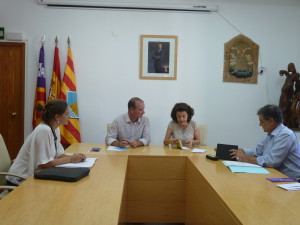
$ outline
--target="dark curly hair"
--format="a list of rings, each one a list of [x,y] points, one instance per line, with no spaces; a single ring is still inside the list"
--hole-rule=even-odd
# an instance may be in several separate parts
[[[177,112],[186,112],[188,116],[187,122],[189,123],[191,120],[194,114],[194,109],[189,105],[185,103],[176,103],[173,108],[171,112],[171,117],[174,122],[178,123],[176,115]]]
[[[274,105],[266,105],[258,110],[257,115],[261,115],[263,116],[265,120],[274,119],[275,122],[279,124],[282,123],[283,119],[282,111],[281,110],[278,106]]]
[[[42,121],[46,122],[44,123],[49,123],[55,116],[57,114],[62,115],[68,107],[68,105],[66,101],[58,99],[54,99],[47,102],[48,103],[44,106],[40,105],[37,105],[37,109],[38,111],[42,111]]]

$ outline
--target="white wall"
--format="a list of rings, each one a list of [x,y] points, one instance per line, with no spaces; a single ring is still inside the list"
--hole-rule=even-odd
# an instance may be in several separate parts
[[[60,9],[51,9],[38,5],[36,0],[0,0],[0,26],[5,27],[5,32],[22,32],[26,38],[27,45],[25,115],[25,137],[31,132],[32,111],[37,72],[38,55],[42,36],[46,34],[46,62],[47,90],[49,86],[53,63],[54,39],[57,34],[59,41],[62,74],[66,63],[67,46],[66,39],[70,36],[77,83],[82,142],[103,143],[106,133],[106,124],[122,113],[127,111],[127,101],[136,95],[145,101],[146,113],[151,122],[152,144],[158,145],[162,143],[167,125],[170,120],[170,112],[173,105],[181,101],[189,103],[195,110],[194,120],[208,125],[208,144],[215,145],[219,142],[237,144],[243,147],[254,147],[265,135],[259,126],[256,110],[267,103],[278,104],[284,78],[279,76],[278,71],[286,68],[289,62],[294,62],[299,69],[300,4],[295,0],[263,0],[241,1],[235,0],[207,1],[211,4],[218,4],[220,8],[219,13],[203,14],[152,12]],[[178,67],[177,80],[139,80],[139,42],[141,34],[154,35],[178,35]],[[259,66],[265,67],[265,73],[257,79],[259,84],[222,83],[223,74],[224,44],[240,33],[223,18],[223,17],[260,46]]]

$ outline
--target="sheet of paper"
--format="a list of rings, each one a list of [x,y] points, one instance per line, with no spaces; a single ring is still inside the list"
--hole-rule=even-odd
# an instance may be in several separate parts
[[[300,183],[288,183],[290,184],[285,184],[277,185],[277,186],[286,190],[291,191],[300,190]]]
[[[109,146],[107,150],[110,151],[128,151],[128,149],[121,147]]]
[[[67,167],[71,168],[86,167],[91,168],[94,164],[97,159],[98,158],[86,158],[86,161],[85,162],[75,163],[70,163],[58,165],[55,167]]]
[[[195,149],[197,148],[194,149],[190,152],[197,153],[202,153],[208,150],[206,149]]]
[[[228,166],[230,170],[234,173],[248,173],[265,174],[269,174],[269,170],[268,172],[265,168],[261,167],[254,167],[238,166]]]
[[[188,150],[190,149],[186,147],[182,147],[181,150]]]
[[[260,166],[259,165],[246,163],[233,161],[222,161],[224,165],[228,167],[233,173],[250,173],[265,174],[269,174],[269,171],[264,168]]]
[[[243,162],[235,161],[223,161],[223,163],[227,166],[239,166],[254,167],[261,167],[260,165]]]

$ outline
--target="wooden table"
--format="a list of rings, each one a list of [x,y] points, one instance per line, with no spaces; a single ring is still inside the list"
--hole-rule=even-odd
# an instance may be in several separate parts
[[[7,225],[54,225],[83,225],[114,225],[127,222],[170,223],[231,225],[238,224],[255,225],[300,224],[299,210],[300,192],[294,191],[290,192],[277,187],[275,183],[266,180],[265,177],[286,177],[274,169],[266,168],[271,174],[252,174],[232,173],[219,161],[206,160],[205,155],[214,151],[212,147],[202,146],[200,147],[209,150],[205,153],[192,153],[188,150],[180,150],[167,146],[148,146],[132,149],[126,152],[117,152],[107,151],[107,146],[100,144],[73,144],[66,152],[87,152],[93,147],[102,147],[99,153],[89,152],[87,157],[94,157],[98,158],[89,175],[81,180],[74,183],[28,179],[14,191],[0,201],[0,225]]]

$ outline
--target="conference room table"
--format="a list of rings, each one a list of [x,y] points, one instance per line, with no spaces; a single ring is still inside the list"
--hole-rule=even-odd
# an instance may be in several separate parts
[[[98,158],[92,167],[89,175],[76,182],[67,182],[35,179],[30,177],[0,201],[0,225],[7,225],[108,225],[113,225],[131,223],[179,223],[191,225],[205,224],[220,225],[233,225],[237,224],[252,225],[277,225],[300,224],[300,191],[287,191],[275,185],[279,184],[270,182],[265,178],[282,178],[286,176],[271,168],[265,168],[271,173],[267,174],[233,173],[220,160],[214,161],[206,159],[205,155],[210,153],[214,154],[214,148],[209,146],[202,146],[194,147],[208,150],[203,153],[193,153],[189,150],[181,150],[171,146],[147,146],[135,148],[128,148],[128,151],[108,151],[108,146],[101,144],[80,143],[71,145],[65,153],[86,153],[88,158]],[[93,146],[101,148],[100,152],[89,152]]]

